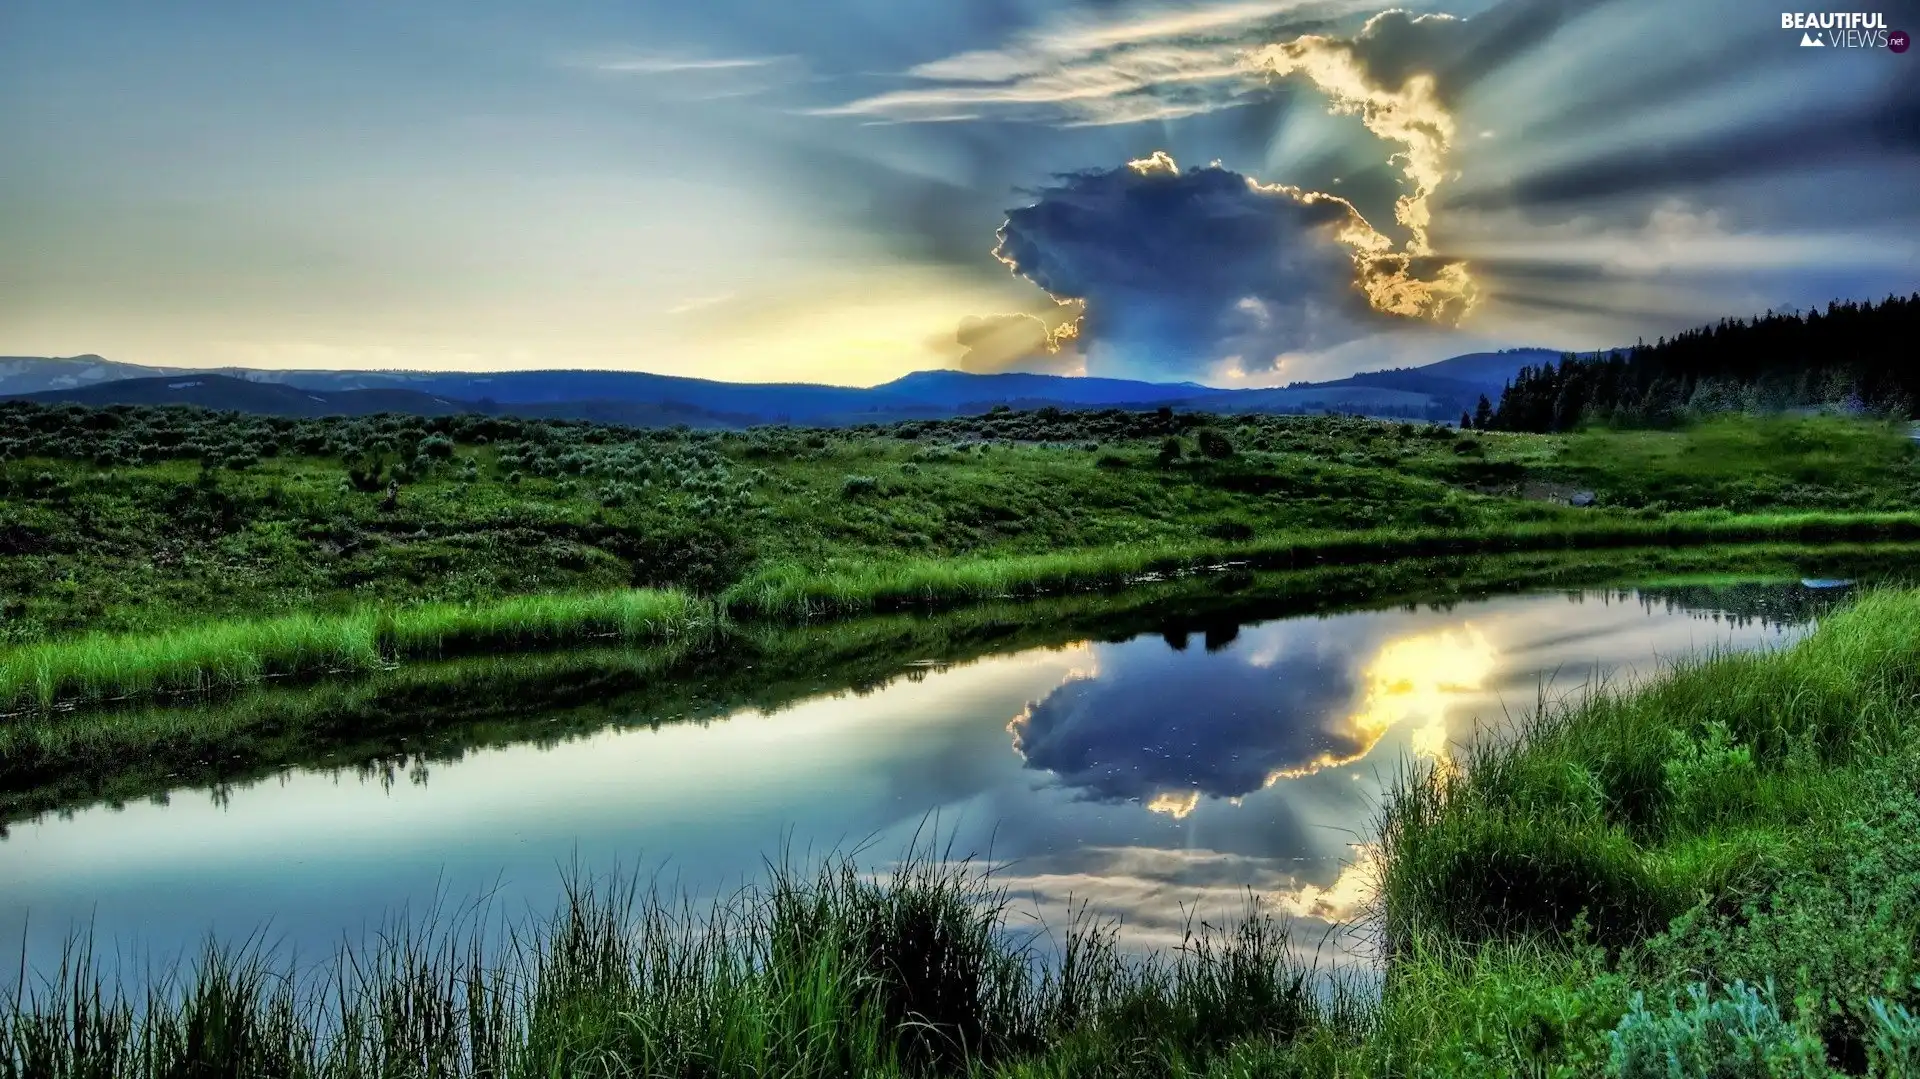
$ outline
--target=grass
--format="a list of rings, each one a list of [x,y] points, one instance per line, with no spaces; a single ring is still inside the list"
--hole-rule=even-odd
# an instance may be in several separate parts
[[[771,567],[733,587],[720,598],[731,615],[803,619],[879,610],[936,608],[986,600],[1115,587],[1146,579],[1239,566],[1265,570],[1465,555],[1750,543],[1827,543],[1920,540],[1920,513],[1852,514],[1805,513],[1735,517],[1678,515],[1658,520],[1619,519],[1463,529],[1411,529],[1324,533],[1239,543],[1133,547],[1044,555],[965,559],[906,559],[820,571],[790,564]]]
[[[1157,1074],[1220,1057],[1238,1042],[1288,1039],[1329,1015],[1276,923],[1257,915],[1231,935],[1201,934],[1172,962],[1128,960],[1115,948],[1111,928],[1086,919],[1069,927],[1057,955],[1043,955],[1009,923],[1007,897],[983,874],[919,851],[882,879],[867,878],[848,860],[834,859],[812,872],[778,867],[768,883],[698,912],[622,885],[574,885],[553,919],[495,938],[407,926],[314,972],[287,969],[258,952],[210,950],[198,965],[129,1002],[83,949],[53,977],[0,1002],[0,1075],[12,1079],[210,1075],[312,1077],[460,1076],[807,1077],[947,1075],[1003,1066],[1020,1075],[1041,1060],[1052,1074]]]
[[[301,613],[279,617],[181,625],[146,633],[100,634],[15,646],[0,652],[0,709],[114,699],[153,693],[198,692],[271,678],[368,671],[385,663],[468,651],[562,646],[603,639],[637,642],[662,641],[716,625],[722,618],[797,621],[901,610],[930,610],[986,601],[1101,590],[1235,567],[1269,570],[1466,555],[1719,545],[1920,540],[1920,514],[1800,514],[1735,517],[1679,515],[1660,520],[1596,520],[1589,523],[1321,534],[1236,544],[1209,543],[966,559],[901,559],[814,571],[787,563],[761,571],[710,602],[677,590],[639,589],[503,597],[487,601],[356,608],[337,614]]]
[[[1920,540],[1915,445],[1886,425],[1836,420],[1716,421],[1681,433],[1465,434],[1433,426],[1328,417],[1227,417],[1111,411],[1011,413],[830,431],[684,432],[478,417],[288,420],[172,409],[47,408],[7,401],[0,457],[0,709],[247,683],[261,678],[352,671],[450,650],[551,645],[682,632],[709,601],[732,618],[791,621],[1118,587],[1231,563],[1272,570],[1441,556],[1659,545]],[[1578,510],[1563,503],[1574,488],[1591,489],[1597,505]]]
[[[1892,1061],[1886,1017],[1920,1004],[1920,784],[1920,593],[1882,591],[1827,619],[1809,639],[1780,653],[1721,656],[1690,661],[1648,686],[1600,692],[1573,707],[1543,713],[1518,740],[1482,743],[1460,770],[1409,774],[1389,802],[1381,833],[1386,866],[1379,909],[1389,955],[1421,954],[1425,949],[1529,949],[1557,963],[1581,962],[1672,1006],[1688,1001],[1705,1010],[1705,987],[1775,984],[1783,1039],[1814,1045],[1816,1065],[1712,1074],[1862,1074],[1875,1060]],[[1633,1037],[1666,1027],[1647,1019]]]
[[[1579,435],[1461,434],[1441,428],[1332,417],[1223,417],[1121,413],[1017,413],[834,431],[673,432],[473,417],[296,421],[162,409],[47,409],[4,403],[0,467],[0,645],[254,617],[264,610],[327,612],[654,586],[713,597],[744,581],[796,565],[825,575],[903,561],[988,561],[1086,552],[1199,550],[1331,535],[1493,531],[1660,519],[1679,512],[1732,516],[1908,512],[1920,487],[1913,443],[1875,424],[1756,425],[1732,451],[1720,425],[1679,433],[1599,432]],[[1202,430],[1230,440],[1232,456],[1159,459],[1165,437],[1192,448]],[[380,475],[400,484],[390,504],[384,482],[366,483],[366,451],[396,456],[433,444]],[[1597,506],[1575,510],[1563,501],[1576,487],[1593,491]]]
[[[0,654],[0,705],[36,704],[44,708],[63,700],[109,699],[164,692],[192,692],[256,682],[267,678],[368,671],[401,659],[435,657],[466,651],[566,644],[603,638],[639,643],[664,641],[709,627],[708,607],[681,593],[655,590],[625,590],[601,594],[512,596],[487,603],[441,603],[389,610],[367,607],[336,614],[298,613],[274,618],[189,625],[141,634],[103,634],[18,646]]]

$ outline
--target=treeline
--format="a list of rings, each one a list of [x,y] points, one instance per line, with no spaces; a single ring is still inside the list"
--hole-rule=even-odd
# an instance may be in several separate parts
[[[1472,425],[1495,430],[1543,432],[1569,430],[1583,423],[1658,427],[1675,425],[1699,414],[1734,411],[1761,412],[1811,406],[1912,417],[1920,400],[1920,366],[1912,361],[1920,334],[1920,292],[1908,297],[1889,296],[1883,303],[1835,302],[1803,314],[1768,313],[1751,319],[1731,319],[1632,348],[1587,356],[1566,355],[1560,362],[1522,369],[1506,387],[1497,409],[1479,409]]]

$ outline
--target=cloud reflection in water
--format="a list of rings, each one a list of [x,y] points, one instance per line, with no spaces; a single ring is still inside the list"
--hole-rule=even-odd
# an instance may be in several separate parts
[[[1487,636],[1472,623],[1385,638],[1374,619],[1255,626],[1245,636],[1194,655],[1152,638],[1095,647],[1096,663],[1077,671],[1009,723],[1014,747],[1030,768],[1047,771],[1090,801],[1140,803],[1150,811],[1185,820],[1205,797],[1233,800],[1285,780],[1360,761],[1395,727],[1412,725],[1411,749],[1437,761],[1447,754],[1449,708],[1465,696],[1477,694],[1498,665],[1498,652]]]

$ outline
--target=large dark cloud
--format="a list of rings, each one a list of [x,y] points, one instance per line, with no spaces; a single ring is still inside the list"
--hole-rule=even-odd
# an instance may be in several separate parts
[[[1378,320],[1355,285],[1354,257],[1335,233],[1355,219],[1351,207],[1336,199],[1308,200],[1282,189],[1256,187],[1238,173],[1219,167],[1172,169],[1124,167],[1072,174],[1036,193],[1034,203],[1008,212],[1000,254],[1011,267],[1057,297],[1082,299],[1088,307],[1082,338],[1089,344],[1090,368],[1203,372],[1232,351],[1239,353],[1244,369],[1264,368],[1283,350],[1328,346],[1355,336],[1359,325]]]
[[[1116,164],[1163,147],[1181,162],[1220,159],[1240,175],[1342,195],[1401,251],[1467,259],[1481,303],[1465,328],[1561,346],[1598,347],[1760,307],[1912,288],[1914,263],[1894,257],[1920,215],[1892,196],[1920,179],[1920,91],[1908,59],[1877,50],[1802,50],[1772,10],[1736,0],[1464,0],[1442,7],[1456,18],[1313,3],[1204,30],[1102,37],[1082,30],[1145,27],[1164,15],[1235,7],[1217,2],[1030,0],[891,6],[872,0],[829,0],[862,16],[853,22],[760,11],[758,0],[720,0],[674,18],[721,22],[742,39],[724,52],[803,54],[823,81],[794,89],[782,105],[836,109],[903,91],[951,91],[914,109],[871,107],[805,127],[783,113],[766,137],[794,144],[793,198],[902,255],[997,274],[986,254],[1009,193],[1064,174],[1038,194],[1017,261],[1078,285],[1089,302],[1087,366],[1094,373],[1195,376],[1228,355],[1256,374],[1278,353],[1345,343],[1358,365],[1375,329],[1408,325],[1353,306],[1352,272],[1337,272],[1344,251],[1325,237],[1327,205],[1274,210],[1275,195],[1203,195],[1201,180],[1157,217],[1114,193],[1130,176]],[[1267,81],[1222,76],[1207,87],[1193,73],[1225,57],[1310,36],[1351,60],[1371,88],[1397,94],[1425,75],[1453,130],[1430,183],[1431,244],[1412,245],[1394,203],[1416,191],[1411,174],[1388,159],[1405,148],[1367,117],[1380,103],[1341,102],[1304,67]],[[1634,243],[1657,205],[1718,212],[1723,232],[1757,239],[1813,233],[1882,247],[1839,276],[1832,257],[1731,258],[1714,266],[1616,265],[1553,249],[1568,234]],[[1038,71],[1001,80],[955,77],[952,62],[984,52],[1037,62]],[[1901,0],[1885,8],[1891,23],[1920,24],[1920,6]],[[1210,200],[1235,206],[1223,219],[1179,216]],[[1271,249],[1264,264],[1229,231],[1240,226]],[[1164,57],[1170,76],[1154,82],[1142,57]],[[914,123],[919,115],[975,115],[962,122]],[[1493,257],[1530,245],[1528,259]]]
[[[1301,768],[1326,757],[1343,758],[1367,748],[1359,734],[1339,729],[1337,721],[1356,703],[1360,688],[1346,666],[1310,647],[1259,666],[1249,663],[1247,649],[1226,647],[1233,637],[1223,629],[1210,634],[1208,651],[1186,648],[1186,634],[1175,634],[1187,654],[1174,656],[1161,642],[1145,639],[1104,651],[1100,675],[1066,683],[1034,705],[1016,727],[1017,746],[1030,767],[1048,770],[1097,801],[1146,801],[1168,792],[1195,791],[1214,797],[1236,797],[1260,789],[1274,772]]]

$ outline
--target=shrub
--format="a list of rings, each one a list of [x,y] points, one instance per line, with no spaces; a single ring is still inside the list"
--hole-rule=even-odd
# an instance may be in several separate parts
[[[877,493],[879,489],[879,482],[875,476],[850,474],[843,477],[841,488],[842,496],[848,498],[857,498]]]
[[[1255,530],[1251,524],[1239,519],[1227,519],[1208,524],[1203,529],[1203,533],[1211,538],[1233,542],[1244,541],[1253,538]]]
[[[1205,428],[1198,432],[1197,441],[1200,452],[1207,457],[1214,459],[1224,459],[1232,456],[1235,451],[1232,441],[1225,435],[1211,428]]]
[[[1771,983],[1764,995],[1744,983],[1736,981],[1724,1000],[1713,1001],[1704,983],[1688,986],[1692,1009],[1657,1017],[1646,1009],[1643,995],[1636,994],[1632,1007],[1610,1036],[1612,1044],[1609,1073],[1622,1079],[1801,1079],[1827,1076],[1824,1050],[1817,1039],[1784,1021],[1775,1008]]]
[[[1672,811],[1681,819],[1703,823],[1717,810],[1737,804],[1754,790],[1757,778],[1751,747],[1740,743],[1723,722],[1716,720],[1709,723],[1702,736],[1696,739],[1681,731],[1669,731],[1671,751],[1662,764],[1664,785]]]
[[[1868,1005],[1874,1021],[1869,1052],[1874,1075],[1901,1076],[1920,1075],[1920,1019],[1903,1006],[1874,998]]]
[[[1178,437],[1168,437],[1161,444],[1158,455],[1159,462],[1164,466],[1177,462],[1182,457],[1183,447]]]

